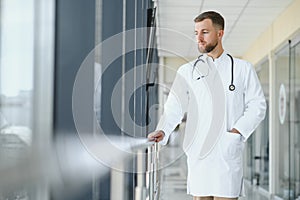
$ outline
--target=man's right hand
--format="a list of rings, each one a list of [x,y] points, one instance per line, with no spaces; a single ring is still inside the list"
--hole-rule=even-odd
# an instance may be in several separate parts
[[[158,142],[162,141],[165,135],[166,134],[162,131],[161,130],[153,132],[148,135],[148,140],[151,141]]]

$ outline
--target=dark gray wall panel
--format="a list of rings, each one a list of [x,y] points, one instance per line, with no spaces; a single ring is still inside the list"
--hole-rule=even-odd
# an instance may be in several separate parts
[[[94,47],[95,35],[95,0],[91,0],[87,1],[83,0],[64,0],[56,2],[56,49],[55,56],[56,54],[55,66],[55,100],[54,125],[56,131],[74,131],[74,125],[72,113],[72,94],[73,86],[76,74],[81,64],[90,51],[92,51]],[[93,84],[93,80],[90,79],[91,91],[92,93]],[[91,95],[91,93],[86,95]]]
[[[116,83],[120,78],[122,74],[122,58],[120,54],[120,57],[114,61],[111,65],[108,66],[106,70],[103,74],[101,84],[102,84],[101,99],[101,120],[100,125],[105,133],[106,134],[120,135],[121,133],[120,127],[116,124],[111,111],[111,100],[112,92]],[[102,5],[102,41],[103,41],[113,36],[113,35],[121,33],[123,29],[123,0],[113,0],[115,1],[107,0],[103,0]],[[122,40],[118,44],[117,42],[110,48],[114,48],[119,50],[122,49]],[[121,112],[121,96],[120,99],[114,106]],[[102,49],[102,59],[104,59],[108,56],[105,49]]]
[[[69,136],[71,135],[77,137],[72,114],[72,94],[73,86],[76,74],[81,64],[85,58],[94,47],[95,35],[95,0],[58,0],[56,3],[56,30],[55,65],[54,119],[54,127],[56,138],[64,138],[61,136],[65,134]],[[71,198],[76,200],[87,199],[87,200],[92,199],[92,176],[91,178],[91,182],[80,189],[83,192],[75,198]],[[83,94],[91,100],[93,99],[93,78],[86,81],[90,87],[86,88]],[[62,187],[60,191],[53,191],[52,195],[52,199],[66,199],[62,193],[66,191]],[[83,115],[87,114],[86,119],[90,119],[90,128],[92,128],[92,108],[90,107],[83,111]],[[93,76],[93,69],[89,73],[92,78]],[[88,103],[91,107],[92,102]]]

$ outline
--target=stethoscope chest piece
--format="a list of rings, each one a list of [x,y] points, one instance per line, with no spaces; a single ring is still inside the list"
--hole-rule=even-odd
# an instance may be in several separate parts
[[[229,90],[232,91],[234,91],[235,90],[235,86],[232,84],[229,85]]]

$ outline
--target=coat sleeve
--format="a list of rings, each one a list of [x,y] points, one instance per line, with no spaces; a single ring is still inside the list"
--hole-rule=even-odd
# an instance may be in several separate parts
[[[189,92],[188,94],[187,84],[184,75],[183,71],[181,68],[177,71],[175,79],[170,90],[166,103],[164,105],[164,109],[163,114],[160,119],[156,128],[156,130],[160,130],[164,131],[165,135],[164,139],[160,142],[160,143],[164,145],[167,144],[170,135],[176,127],[177,125],[181,123],[185,113],[187,110],[188,98]]]
[[[264,119],[266,111],[266,103],[262,88],[256,73],[254,69],[250,63],[247,63],[244,84],[244,112],[242,116],[237,120],[233,127],[237,129],[240,132],[244,139],[245,142],[253,132],[258,126],[260,122]]]

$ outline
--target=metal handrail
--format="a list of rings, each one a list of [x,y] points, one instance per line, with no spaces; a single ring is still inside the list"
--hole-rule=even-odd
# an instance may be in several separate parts
[[[159,145],[158,143],[154,143],[154,144],[148,147],[148,155],[147,153],[148,159],[148,166],[147,170],[148,182],[148,188],[147,186],[148,192],[148,197],[145,199],[150,200],[157,200],[159,199],[160,189],[160,182],[159,163]]]

